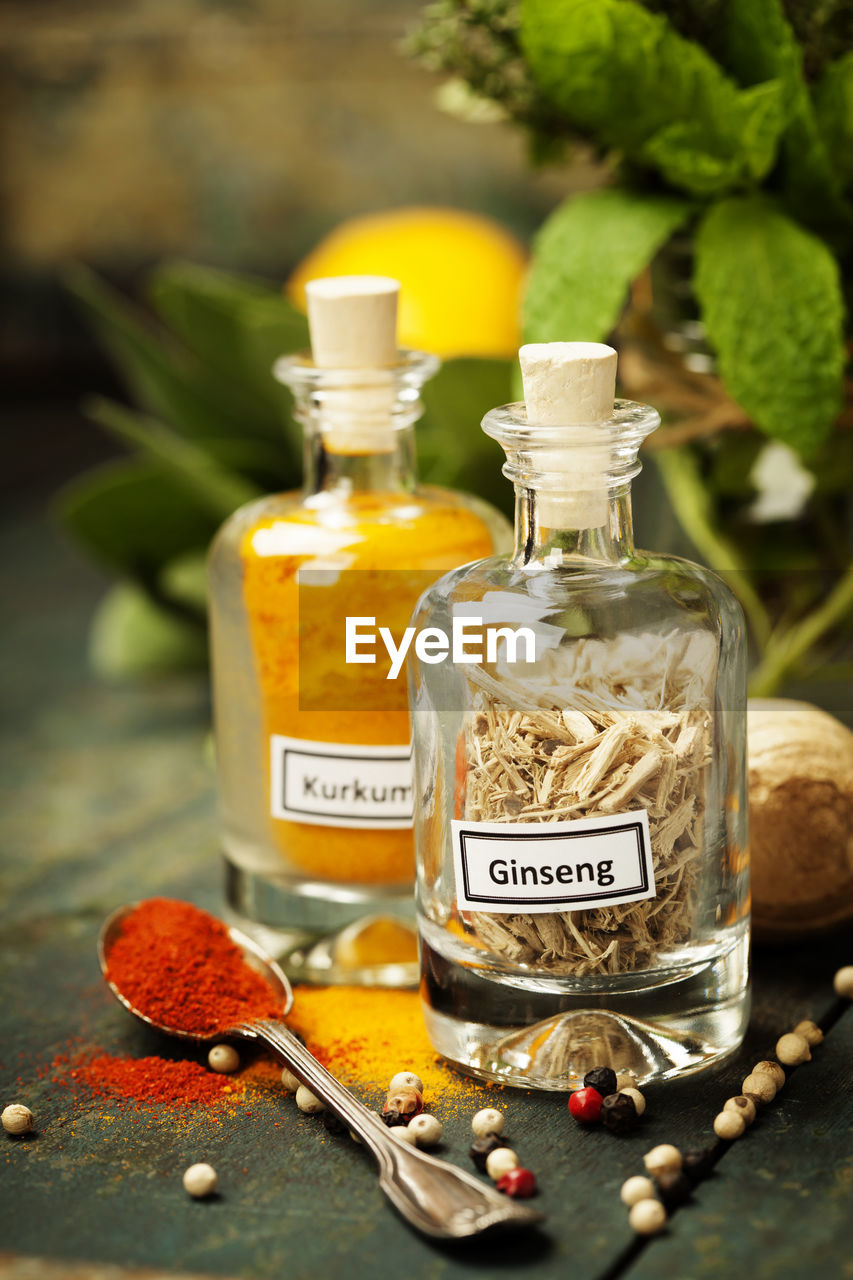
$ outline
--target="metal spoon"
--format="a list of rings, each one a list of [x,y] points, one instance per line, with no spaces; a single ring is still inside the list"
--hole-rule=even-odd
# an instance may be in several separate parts
[[[365,1143],[379,1162],[379,1185],[401,1215],[416,1228],[431,1237],[457,1239],[476,1235],[492,1227],[532,1225],[543,1220],[543,1213],[517,1203],[463,1171],[398,1141],[375,1113],[365,1107],[314,1058],[282,1021],[264,1020],[239,1022],[204,1040],[178,1027],[159,1024],[135,1008],[107,974],[107,956],[123,919],[140,904],[120,906],[103,922],[98,939],[98,956],[101,969],[114,995],[136,1017],[161,1032],[199,1043],[238,1037],[267,1043],[292,1072]],[[247,963],[264,978],[282,1002],[282,1017],[289,1012],[294,997],[287,979],[276,963],[254,942],[234,928],[228,928],[230,939],[240,948]]]

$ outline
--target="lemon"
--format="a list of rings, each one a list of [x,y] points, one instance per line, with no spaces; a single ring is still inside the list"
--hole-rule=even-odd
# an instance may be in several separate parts
[[[484,216],[441,207],[406,207],[346,220],[323,239],[296,268],[285,289],[292,302],[305,311],[305,282],[318,277],[352,274],[390,275],[400,281],[399,339],[401,346],[427,350],[442,356],[514,357],[520,341],[519,312],[521,290],[527,257],[522,244],[499,224]]]

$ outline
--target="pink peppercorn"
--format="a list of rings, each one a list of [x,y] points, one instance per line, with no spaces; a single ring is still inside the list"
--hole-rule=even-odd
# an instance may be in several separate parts
[[[497,1189],[513,1198],[528,1198],[536,1194],[537,1189],[536,1178],[532,1171],[521,1166],[508,1171],[496,1183]]]
[[[593,1124],[600,1121],[603,1097],[596,1089],[589,1087],[583,1087],[572,1092],[569,1097],[568,1106],[570,1113],[576,1121],[582,1124]]]
[[[413,1088],[401,1088],[388,1093],[382,1109],[382,1117],[385,1123],[390,1127],[408,1124],[411,1119],[423,1112],[424,1106],[422,1095],[419,1091]]]

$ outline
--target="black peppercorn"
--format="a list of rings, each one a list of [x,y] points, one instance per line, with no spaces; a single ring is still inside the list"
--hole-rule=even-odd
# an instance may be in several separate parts
[[[583,1082],[584,1087],[590,1087],[596,1089],[604,1097],[617,1093],[617,1077],[615,1072],[611,1067],[601,1066],[592,1069],[585,1074]]]
[[[713,1166],[713,1156],[710,1148],[692,1148],[683,1152],[682,1170],[692,1182],[696,1183],[708,1176]]]
[[[330,1134],[337,1135],[344,1135],[348,1133],[348,1126],[333,1112],[327,1109],[322,1114],[322,1122],[325,1128]]]
[[[333,1111],[327,1110],[322,1113],[322,1122],[326,1130],[333,1135],[344,1135],[348,1133],[348,1127]]]
[[[605,1127],[613,1132],[621,1134],[629,1132],[635,1127],[638,1117],[635,1103],[631,1097],[623,1093],[612,1093],[603,1099],[601,1111],[601,1120]]]
[[[504,1135],[490,1134],[484,1137],[476,1138],[469,1149],[469,1154],[476,1168],[481,1172],[486,1173],[486,1162],[489,1155],[495,1149],[510,1146]]]
[[[669,1211],[684,1203],[690,1197],[692,1190],[692,1181],[681,1171],[669,1171],[661,1173],[655,1180],[658,1195],[665,1208]]]
[[[407,1126],[411,1117],[410,1115],[401,1113],[395,1109],[384,1109],[381,1113],[381,1117],[385,1125],[390,1128],[401,1126]]]

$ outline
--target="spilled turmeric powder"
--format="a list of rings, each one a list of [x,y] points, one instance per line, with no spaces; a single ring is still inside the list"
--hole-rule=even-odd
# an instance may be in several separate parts
[[[366,1093],[385,1092],[392,1077],[401,1070],[411,1070],[419,1076],[431,1108],[440,1102],[443,1115],[457,1104],[476,1111],[479,1098],[494,1086],[458,1075],[441,1059],[432,1046],[424,1024],[419,993],[412,991],[343,986],[326,988],[297,986],[294,991],[294,1005],[287,1024],[302,1035],[311,1051],[339,1080]]]

